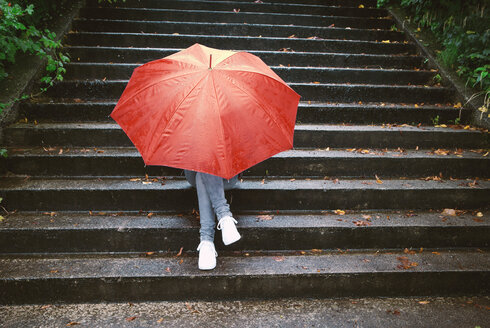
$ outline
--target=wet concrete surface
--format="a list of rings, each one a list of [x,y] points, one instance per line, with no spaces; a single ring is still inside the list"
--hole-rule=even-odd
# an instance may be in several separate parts
[[[490,320],[490,297],[461,297],[445,298],[441,297],[389,298],[297,299],[222,301],[209,302],[199,301],[126,303],[76,304],[54,304],[11,306],[0,306],[0,326],[5,328],[30,327],[64,327],[68,326],[85,327],[459,327],[487,327]]]

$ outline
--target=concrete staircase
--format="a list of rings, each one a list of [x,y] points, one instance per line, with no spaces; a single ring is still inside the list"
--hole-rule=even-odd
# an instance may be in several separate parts
[[[0,224],[0,304],[238,298],[445,295],[488,295],[490,278],[489,235],[490,164],[488,132],[467,126],[446,126],[454,119],[467,120],[467,110],[458,108],[452,87],[438,84],[437,71],[430,68],[413,43],[407,41],[385,9],[377,9],[374,0],[282,0],[276,3],[246,1],[134,0],[101,7],[96,0],[89,0],[64,41],[72,59],[65,81],[50,89],[45,98],[22,104],[22,121],[7,128],[4,137],[10,156],[2,162],[4,176],[0,183],[1,204],[10,212]],[[108,117],[135,67],[142,63],[166,56],[198,42],[211,47],[248,51],[259,56],[302,96],[295,134],[295,149],[278,155],[246,171],[242,182],[227,195],[243,238],[229,247],[223,246],[217,233],[218,265],[214,271],[202,272],[197,269],[198,220],[196,196],[178,169],[146,166],[122,130]]]

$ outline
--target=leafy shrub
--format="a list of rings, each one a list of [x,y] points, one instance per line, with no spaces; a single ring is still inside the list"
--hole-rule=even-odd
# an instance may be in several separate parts
[[[378,0],[378,6],[384,6],[389,2],[398,4],[407,10],[411,19],[421,28],[429,28],[444,48],[438,54],[438,58],[445,66],[455,70],[457,74],[466,80],[466,84],[474,88],[479,89],[486,93],[490,92],[490,65],[489,61],[490,55],[490,23],[489,8],[485,4],[485,0],[467,0],[463,1],[443,0]]]
[[[55,40],[56,34],[47,29],[41,30],[35,26],[28,23],[33,21],[34,13],[34,5],[30,4],[24,7],[17,3],[8,2],[5,0],[0,0],[0,46],[3,50],[0,54],[0,80],[5,79],[8,75],[6,68],[9,64],[14,64],[19,53],[27,53],[35,55],[47,61],[45,74],[40,81],[42,83],[41,92],[45,91],[48,87],[53,85],[56,80],[61,81],[66,70],[63,66],[70,60],[66,55],[58,51],[61,47],[61,42]],[[7,106],[11,104],[0,104],[0,112]],[[20,98],[25,99],[25,95]]]

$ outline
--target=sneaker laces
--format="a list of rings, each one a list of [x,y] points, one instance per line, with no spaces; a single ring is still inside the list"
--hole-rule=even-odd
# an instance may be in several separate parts
[[[216,251],[213,243],[209,241],[201,241],[197,248],[197,249],[199,252],[202,247],[202,246],[207,244],[212,248],[214,252],[216,257],[218,256],[218,253]]]
[[[223,222],[230,219],[236,224],[237,224],[237,222],[234,218],[227,216],[229,217],[225,217],[221,219],[220,219],[217,225],[217,229],[220,230],[221,230],[222,222]]]

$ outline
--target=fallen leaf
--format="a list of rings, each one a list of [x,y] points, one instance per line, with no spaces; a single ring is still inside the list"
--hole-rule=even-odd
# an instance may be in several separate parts
[[[66,326],[71,326],[77,325],[81,324],[78,322],[73,321],[69,322]]]
[[[356,220],[358,221],[351,221],[357,226],[370,226],[371,224],[370,222],[361,220]]]
[[[175,256],[181,256],[183,251],[183,247],[181,247],[177,255]]]
[[[361,4],[357,7],[360,8],[364,8],[364,6],[365,5]]]
[[[385,43],[390,43],[390,40],[383,40],[380,42]]]
[[[137,317],[138,316],[134,316],[126,318],[126,321],[132,321],[136,319]]]
[[[423,305],[428,304],[431,302],[429,301],[420,301],[417,303],[421,304],[425,304]]]
[[[383,183],[376,174],[375,176],[376,180],[376,183],[380,184],[384,184]]]
[[[43,212],[43,215],[47,215],[52,216],[50,217],[56,216],[56,212]]]
[[[450,209],[446,208],[440,213],[444,215],[455,216],[457,215],[455,210],[454,209]]]
[[[439,255],[440,255],[440,253],[435,251],[433,251],[432,254]]]
[[[149,213],[148,213],[147,217],[150,218],[155,214],[151,212]]]
[[[141,178],[132,178],[129,180],[133,182],[137,181],[141,181]]]
[[[236,13],[239,13],[240,11],[239,7],[238,9],[234,9],[232,10]]]
[[[479,212],[475,215],[478,217],[483,217],[483,213],[481,212]]]
[[[256,216],[258,219],[263,220],[269,220],[273,219],[273,216],[271,215],[260,215]]]
[[[157,323],[162,323],[164,320],[164,318],[161,318],[157,320]]]
[[[345,215],[346,212],[344,210],[336,209],[338,210],[334,210],[334,213],[338,215]]]
[[[278,262],[284,261],[285,257],[283,256],[277,256],[273,258],[275,259],[274,260]]]
[[[172,270],[168,267],[166,267],[165,271],[170,273],[171,271]]]
[[[410,250],[407,248],[405,248],[404,251],[404,253],[409,254],[415,254],[415,251],[411,250]]]
[[[398,265],[397,264],[397,268],[402,269],[409,269],[418,266],[418,263],[416,262],[410,262],[410,260],[405,256],[401,256],[396,258],[402,263]]]

